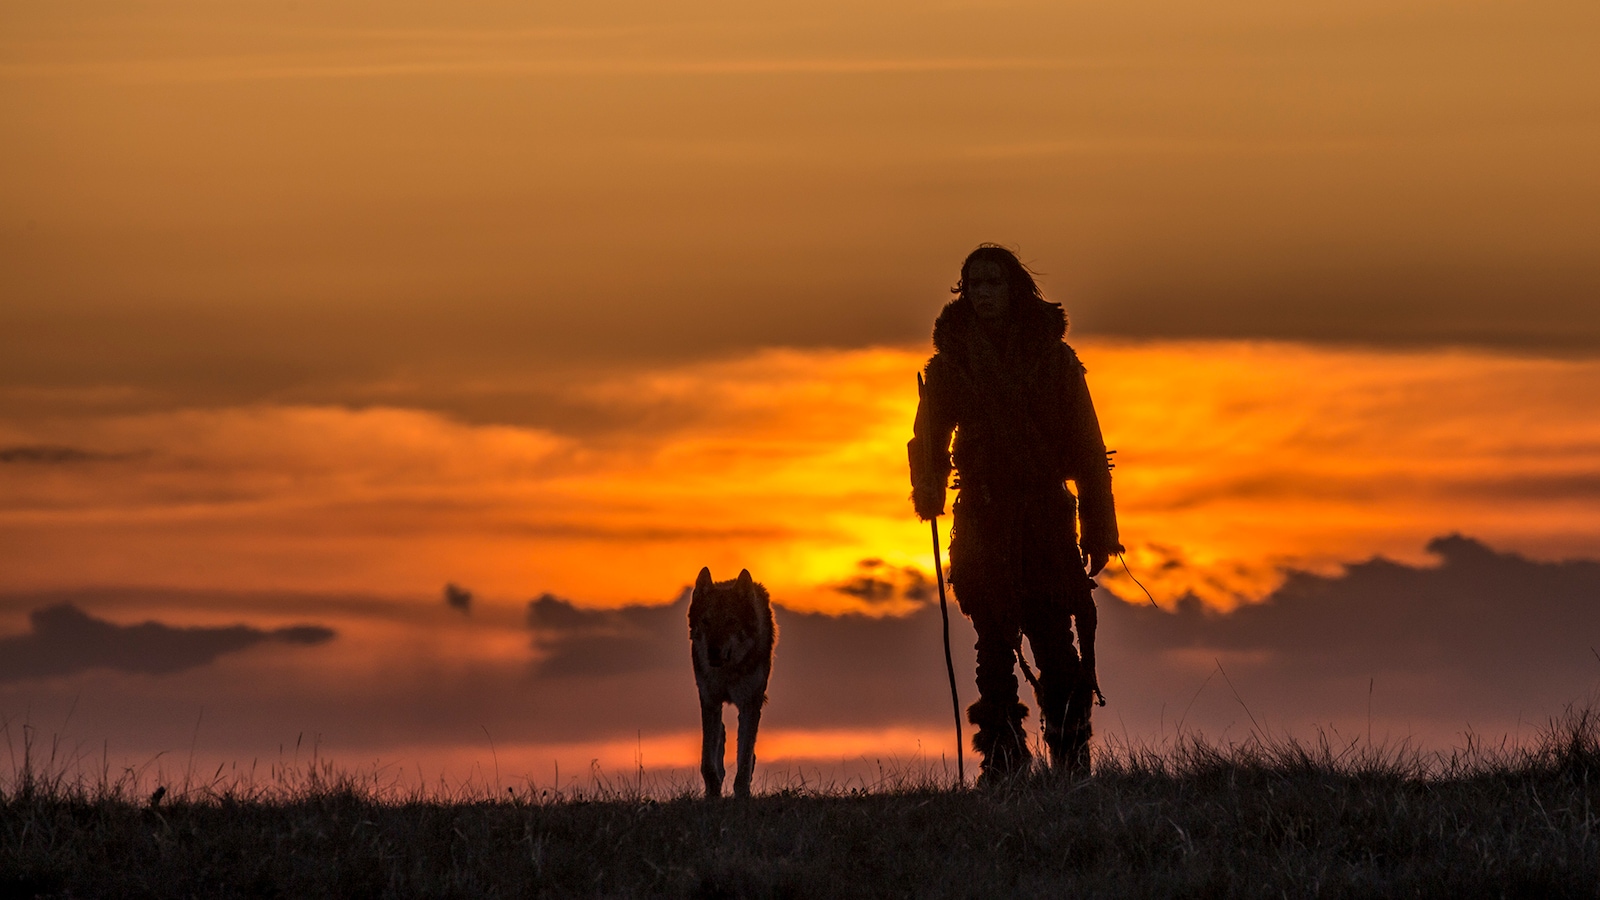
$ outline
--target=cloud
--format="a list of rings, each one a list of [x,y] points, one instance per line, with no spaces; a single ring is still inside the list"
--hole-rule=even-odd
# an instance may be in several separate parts
[[[1494,550],[1479,541],[1458,534],[1433,539],[1426,548],[1441,561],[1438,566],[1410,566],[1379,557],[1351,565],[1332,577],[1296,571],[1264,602],[1218,616],[1193,597],[1183,598],[1172,613],[1145,606],[1109,604],[1102,616],[1107,639],[1123,657],[1149,660],[1153,655],[1166,661],[1209,653],[1249,660],[1242,669],[1273,695],[1338,681],[1385,678],[1420,683],[1459,706],[1511,704],[1524,697],[1559,695],[1558,684],[1573,692],[1600,674],[1600,662],[1591,649],[1600,644],[1600,561],[1541,562]]]
[[[779,610],[780,638],[770,694],[772,699],[769,720],[787,728],[877,727],[948,722],[950,703],[943,655],[940,618],[937,603],[919,603],[902,616],[874,616],[857,613],[835,616]],[[958,672],[972,672],[972,644],[975,638],[968,622],[953,610],[951,641]],[[967,703],[974,699],[969,675],[960,676]]]
[[[227,603],[253,614],[328,615],[339,629],[341,652],[285,657],[261,653],[212,670],[194,667],[252,642],[295,639],[294,632],[111,625],[64,604],[34,610],[34,633],[0,640],[0,713],[60,722],[72,711],[73,738],[152,752],[189,745],[198,707],[206,709],[203,743],[228,759],[250,759],[306,733],[343,759],[409,760],[447,751],[488,760],[485,732],[492,734],[502,764],[512,771],[508,745],[523,746],[517,766],[547,766],[558,746],[691,734],[699,728],[686,625],[686,595],[665,604],[592,609],[551,594],[516,605],[479,597],[470,618],[454,613],[430,591],[412,600],[262,593],[249,595],[85,590],[51,598],[135,616],[161,605],[163,620]],[[1453,535],[1431,542],[1431,565],[1370,558],[1328,574],[1292,573],[1265,601],[1222,614],[1190,598],[1171,611],[1127,604],[1101,593],[1100,675],[1111,704],[1095,713],[1096,733],[1153,739],[1179,724],[1213,736],[1236,737],[1256,726],[1303,735],[1332,723],[1344,734],[1371,726],[1375,739],[1411,737],[1431,747],[1448,746],[1467,728],[1492,736],[1511,733],[1584,698],[1600,679],[1591,646],[1600,642],[1600,560],[1536,561]],[[943,734],[952,722],[937,603],[923,602],[901,615],[825,615],[777,607],[779,637],[763,727],[777,733]],[[962,705],[973,702],[973,633],[967,620],[952,609],[951,642]],[[71,682],[21,681],[17,669],[40,675],[45,659],[54,670],[102,670]],[[163,679],[130,678],[124,673],[187,668]],[[104,650],[106,633],[143,653]],[[885,745],[884,754],[910,754],[916,747]],[[922,746],[935,758],[950,747]]]
[[[687,668],[687,611],[690,591],[686,588],[674,603],[667,605],[637,605],[607,610],[585,609],[547,592],[527,604],[527,626],[534,631],[534,645],[540,656],[535,665],[535,674],[542,678],[565,679],[643,673],[679,666]]]
[[[56,465],[127,459],[127,455],[95,452],[68,446],[54,445],[20,445],[16,446],[0,447],[0,464],[29,464]]]
[[[1264,253],[1223,270],[1171,263],[1154,271],[1133,262],[1127,271],[1108,276],[1076,311],[1075,322],[1090,332],[1131,338],[1270,339],[1389,347],[1474,346],[1526,352],[1594,354],[1600,347],[1600,310],[1592,300],[1600,288],[1600,271],[1588,263],[1580,267],[1458,262],[1437,265],[1421,259],[1385,267],[1369,256],[1331,265],[1322,259],[1283,259]]]
[[[481,386],[491,394],[529,384],[566,398],[549,426],[477,424],[422,409],[379,405],[261,406],[122,415],[52,413],[31,424],[0,415],[0,447],[147,448],[135,464],[0,465],[0,572],[6,589],[69,587],[89,582],[212,589],[222,568],[230,585],[405,595],[418,585],[469,584],[477,598],[528,598],[544,590],[602,607],[667,596],[705,563],[722,572],[749,568],[790,609],[906,613],[900,604],[933,594],[905,569],[929,570],[928,538],[905,503],[904,444],[915,404],[913,373],[927,358],[919,351],[882,349],[850,353],[769,352],[693,365],[515,376]],[[1109,443],[1118,450],[1117,502],[1130,562],[1160,597],[1190,591],[1221,608],[1265,598],[1288,567],[1329,572],[1342,562],[1385,551],[1416,564],[1428,538],[1458,528],[1507,548],[1600,556],[1600,508],[1590,502],[1600,470],[1600,420],[1585,415],[1600,360],[1548,360],[1466,353],[1386,353],[1264,344],[1080,344]],[[1105,582],[1126,597],[1136,590],[1113,577]]]
[[[94,669],[110,669],[128,673],[166,675],[213,663],[218,657],[266,642],[275,642],[308,646],[329,642],[336,635],[331,629],[313,625],[300,625],[267,631],[243,625],[224,627],[175,627],[152,621],[126,626],[95,618],[72,604],[63,604],[30,611],[31,633],[0,638],[0,681],[71,675]]]
[[[1600,561],[1538,561],[1494,549],[1474,539],[1452,534],[1427,543],[1438,565],[1410,565],[1379,557],[1345,566],[1334,574],[1294,572],[1263,601],[1220,614],[1190,595],[1172,610],[1102,601],[1099,646],[1101,682],[1113,704],[1100,718],[1139,736],[1162,732],[1180,723],[1214,735],[1258,728],[1306,734],[1309,729],[1331,726],[1341,733],[1415,739],[1436,746],[1459,740],[1465,730],[1496,738],[1528,730],[1569,703],[1584,703],[1600,684]]]
[[[1171,611],[1121,602],[1102,591],[1098,647],[1102,681],[1114,704],[1102,715],[1139,734],[1153,734],[1186,713],[1188,726],[1217,733],[1246,718],[1242,703],[1261,721],[1298,731],[1319,723],[1365,719],[1371,688],[1380,720],[1435,738],[1469,726],[1513,728],[1519,715],[1530,721],[1582,697],[1600,678],[1600,663],[1590,646],[1600,646],[1600,561],[1541,562],[1491,548],[1479,541],[1453,534],[1427,544],[1438,565],[1410,565],[1381,558],[1350,564],[1333,574],[1294,572],[1262,602],[1222,614],[1190,595]],[[945,723],[951,714],[936,603],[914,603],[900,616],[804,614],[778,606],[779,637],[767,721],[776,727],[821,729]],[[670,606],[585,610],[547,594],[529,606],[529,623],[538,633],[540,679],[562,679],[563,690],[595,693],[596,704],[625,682],[638,697],[660,690],[661,673],[688,672],[683,599]],[[966,618],[953,613],[951,638],[963,704],[975,699],[971,678],[973,633]]]
[[[933,592],[933,582],[919,569],[913,566],[893,567],[880,558],[869,558],[858,561],[856,574],[848,580],[833,585],[831,590],[876,606],[886,605],[898,600],[920,603],[929,599]]]
[[[473,595],[470,590],[452,583],[447,583],[443,590],[443,598],[447,606],[460,612],[465,615],[470,615]]]

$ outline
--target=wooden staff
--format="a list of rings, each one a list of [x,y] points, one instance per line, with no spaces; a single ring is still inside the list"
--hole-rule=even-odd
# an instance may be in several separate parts
[[[959,699],[950,644],[950,631],[946,590],[942,564],[939,532],[936,516],[930,520],[936,577],[938,587],[943,631],[943,644],[952,701],[957,742],[958,781],[964,788],[964,744]],[[921,372],[917,376],[919,400],[925,396],[925,385]],[[930,464],[936,461],[934,457],[935,449],[930,443],[929,448]]]

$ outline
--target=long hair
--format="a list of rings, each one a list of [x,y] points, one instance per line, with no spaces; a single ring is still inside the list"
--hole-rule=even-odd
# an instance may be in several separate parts
[[[970,267],[976,262],[990,262],[999,265],[1005,275],[1013,302],[1029,297],[1041,302],[1048,302],[1039,287],[1031,270],[1021,262],[1011,249],[996,243],[982,243],[965,258],[960,271],[960,278],[950,292],[964,299],[963,293]]]

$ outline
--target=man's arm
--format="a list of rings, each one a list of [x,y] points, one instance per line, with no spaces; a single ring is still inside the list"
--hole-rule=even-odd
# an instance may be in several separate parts
[[[950,406],[947,386],[940,360],[936,356],[927,367],[913,429],[914,436],[908,444],[908,455],[914,508],[921,519],[930,520],[944,514],[946,489],[952,467],[950,457],[950,441],[956,424]]]
[[[1091,576],[1099,573],[1112,555],[1122,551],[1116,518],[1108,457],[1096,413],[1087,385],[1083,367],[1069,350],[1068,370],[1066,374],[1069,455],[1072,479],[1077,487],[1080,525],[1080,546],[1087,559]]]

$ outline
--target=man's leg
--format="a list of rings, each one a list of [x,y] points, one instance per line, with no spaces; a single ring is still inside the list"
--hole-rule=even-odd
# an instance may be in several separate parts
[[[1024,628],[1039,671],[1038,685],[1035,692],[1043,724],[1044,738],[1054,770],[1071,773],[1088,771],[1088,742],[1091,734],[1090,711],[1092,704],[1092,687],[1083,675],[1080,658],[1074,646],[1070,614],[1065,603],[1041,601],[1030,606],[1030,614]]]
[[[973,622],[977,637],[977,685],[980,698],[968,708],[968,719],[976,728],[972,739],[974,749],[982,755],[982,781],[1003,778],[1026,769],[1032,761],[1022,723],[1029,709],[1019,702],[1014,652],[1021,627],[1015,618],[997,604],[975,603],[969,597],[968,608],[974,611]]]

